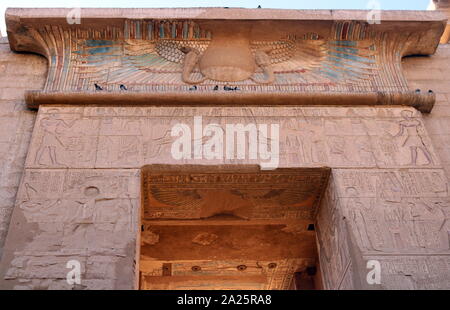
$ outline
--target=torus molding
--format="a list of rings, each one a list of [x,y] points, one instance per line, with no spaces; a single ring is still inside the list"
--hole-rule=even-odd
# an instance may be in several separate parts
[[[27,103],[31,108],[43,103],[100,104],[238,104],[394,105],[398,104],[413,106],[424,112],[430,112],[436,98],[433,93],[411,91],[402,72],[401,60],[404,56],[434,54],[446,24],[446,17],[439,12],[411,11],[383,11],[381,24],[367,24],[367,11],[313,11],[258,9],[195,8],[191,9],[82,9],[80,24],[68,24],[67,19],[70,9],[8,9],[6,15],[9,40],[12,50],[40,53],[49,61],[48,77],[44,90],[27,93]]]

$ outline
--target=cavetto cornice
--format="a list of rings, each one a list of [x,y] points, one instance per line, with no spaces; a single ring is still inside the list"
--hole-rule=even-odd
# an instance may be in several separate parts
[[[45,89],[27,92],[26,101],[31,108],[43,103],[68,104],[170,105],[214,104],[233,105],[240,104],[259,105],[412,105],[423,112],[430,112],[436,98],[433,92],[410,90],[401,68],[401,58],[410,55],[429,55],[435,52],[447,21],[443,13],[432,11],[384,11],[374,16],[379,18],[379,24],[368,24],[369,11],[298,10],[203,8],[181,9],[8,9],[6,13],[7,30],[11,49],[20,52],[33,52],[45,56],[50,64]]]

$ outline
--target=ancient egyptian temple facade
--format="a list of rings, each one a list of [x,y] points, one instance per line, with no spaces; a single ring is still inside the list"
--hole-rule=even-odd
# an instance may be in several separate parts
[[[368,11],[317,11],[221,8],[156,9],[7,9],[6,17],[8,38],[0,38],[0,289],[450,289],[450,202],[448,183],[450,176],[450,54],[447,1],[436,1],[435,11],[381,11],[379,23],[368,23]],[[80,281],[68,281],[68,274],[79,266]]]

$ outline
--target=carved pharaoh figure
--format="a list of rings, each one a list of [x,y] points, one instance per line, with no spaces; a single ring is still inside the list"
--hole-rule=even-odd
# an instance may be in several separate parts
[[[419,120],[413,118],[413,111],[405,110],[400,113],[405,120],[400,121],[399,125],[400,127],[399,132],[394,137],[403,137],[403,141],[400,146],[406,147],[410,149],[411,161],[410,165],[416,165],[419,153],[419,151],[424,155],[427,161],[426,165],[427,164],[433,164],[432,156],[423,140],[421,135],[419,131],[421,124]]]
[[[48,117],[45,117],[40,120],[40,123],[43,133],[42,139],[36,154],[35,160],[37,164],[42,165],[41,161],[43,156],[47,152],[50,159],[52,165],[62,165],[57,158],[56,152],[58,148],[65,146],[59,136],[61,133],[61,128],[68,128],[72,127],[76,120],[75,119],[68,122],[61,118],[57,117],[57,110],[51,112]]]

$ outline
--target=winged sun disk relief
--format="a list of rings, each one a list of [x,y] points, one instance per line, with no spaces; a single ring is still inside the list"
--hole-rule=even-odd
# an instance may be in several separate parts
[[[247,47],[241,42],[232,42],[242,45],[233,47],[230,51],[226,51],[219,55],[213,55],[222,48],[216,46],[216,51],[212,51],[208,42],[197,42],[171,41],[161,40],[156,42],[156,50],[160,56],[170,61],[183,63],[183,71],[182,78],[185,83],[198,84],[208,79],[224,82],[235,82],[250,79],[257,83],[266,84],[274,82],[275,78],[275,72],[305,72],[316,68],[320,68],[325,71],[336,71],[335,75],[338,76],[343,73],[348,78],[364,79],[364,75],[370,75],[375,63],[374,58],[374,49],[371,44],[367,45],[362,42],[358,44],[351,44],[347,41],[341,41],[330,42],[323,40],[312,40],[298,39],[296,40],[261,41],[251,41]],[[197,66],[203,77],[195,79],[190,76]],[[264,78],[258,78],[254,76],[258,69],[263,72]],[[206,57],[211,58],[208,64],[203,63]],[[249,64],[250,69],[245,68],[245,64]],[[224,64],[224,59],[228,57]]]
[[[311,206],[314,202],[316,197],[313,192],[313,187],[300,190],[296,187],[292,187],[280,189],[209,189],[206,190],[196,189],[165,188],[154,186],[150,186],[150,192],[153,198],[160,203],[173,206],[192,208],[201,208],[203,217],[207,217],[224,212],[237,215],[246,218],[250,215],[252,207],[266,205],[292,207],[302,208]]]
[[[275,72],[292,72],[294,67],[299,72],[304,72],[325,65],[325,70],[347,71],[348,77],[359,77],[363,79],[363,75],[368,74],[373,67],[373,51],[368,47],[340,45],[340,43],[333,44],[323,40],[298,40],[258,41],[250,42],[249,48],[253,58],[246,61],[253,62],[263,72],[264,78],[258,78],[253,75],[258,70],[244,70],[232,60],[226,65],[222,65],[217,67],[202,65],[202,57],[208,53],[209,42],[198,42],[161,40],[156,43],[155,49],[160,56],[170,61],[183,64],[182,80],[186,83],[193,84],[199,84],[208,79],[225,82],[235,82],[250,79],[257,83],[266,84],[274,82],[275,78]],[[197,66],[203,77],[195,79],[191,77]],[[233,58],[241,58],[245,55],[242,51]]]
[[[138,40],[125,40],[123,47],[113,44],[105,45],[97,44],[93,47],[85,47],[80,55],[84,58],[83,65],[85,74],[93,70],[100,76],[105,72],[119,80],[132,74],[130,70],[130,65],[142,72],[179,72],[181,65],[182,73],[182,81],[189,84],[199,84],[208,79],[221,82],[236,82],[250,79],[259,84],[269,84],[275,82],[276,74],[287,73],[307,73],[322,80],[327,77],[329,81],[335,82],[342,79],[353,81],[368,79],[376,68],[375,49],[371,41],[329,41],[321,39],[290,39],[274,41],[242,41],[231,42],[225,46],[214,46],[211,40],[181,40],[161,39],[156,41]],[[105,49],[105,52],[96,52],[100,49]]]
[[[160,40],[156,44],[156,51],[162,57],[170,61],[183,64],[183,69],[182,78],[183,82],[190,84],[199,84],[203,82],[207,79],[224,82],[236,82],[250,79],[259,84],[269,84],[275,81],[274,64],[286,62],[296,56],[295,53],[298,49],[306,65],[313,66],[318,64],[326,54],[326,49],[323,48],[324,41],[312,42],[305,42],[303,50],[296,47],[296,43],[292,41],[258,41],[248,43],[244,41],[236,42],[235,46],[209,48],[209,42],[193,42]],[[197,67],[202,75],[199,79],[192,78],[191,75]],[[254,76],[258,69],[263,72],[264,78],[259,78]],[[222,54],[218,56],[213,49],[215,49]],[[292,71],[292,67],[287,69]],[[210,58],[206,61],[205,62],[205,58]]]

